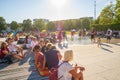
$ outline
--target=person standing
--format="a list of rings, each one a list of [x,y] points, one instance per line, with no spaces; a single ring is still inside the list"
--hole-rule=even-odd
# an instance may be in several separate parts
[[[92,29],[91,34],[91,43],[95,43],[95,31],[96,30]]]
[[[62,31],[61,29],[58,33],[57,40],[58,38],[58,43],[61,44],[63,38]]]
[[[99,36],[97,41],[98,47],[101,47],[101,38]]]
[[[74,36],[74,30],[72,30],[71,33],[71,39],[73,42]]]
[[[111,38],[112,34],[112,30],[109,28],[107,31],[106,35],[107,39],[107,43],[110,43]]]
[[[64,31],[62,33],[63,37],[64,38],[62,39],[67,41],[67,36],[66,31]]]

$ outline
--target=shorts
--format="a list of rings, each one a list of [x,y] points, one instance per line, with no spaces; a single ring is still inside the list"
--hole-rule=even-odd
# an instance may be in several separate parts
[[[107,36],[107,40],[111,40],[111,36]]]
[[[93,35],[91,35],[91,39],[94,39],[96,37]]]
[[[11,51],[10,54],[18,54],[20,52],[16,51]]]

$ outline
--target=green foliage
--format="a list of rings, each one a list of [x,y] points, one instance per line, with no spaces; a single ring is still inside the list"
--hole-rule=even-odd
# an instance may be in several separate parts
[[[53,21],[49,22],[48,22],[46,26],[46,29],[51,31],[55,31],[56,29],[55,22],[51,22]]]
[[[29,31],[32,27],[32,21],[29,19],[25,20],[24,19],[22,25],[23,27],[24,32],[25,31]]]
[[[20,26],[16,21],[12,21],[10,25],[11,29],[13,30],[17,30]]]
[[[0,31],[3,30],[5,30],[7,27],[5,20],[3,17],[0,17]]]
[[[120,30],[120,23],[118,24],[96,24],[90,25],[96,30],[101,31],[105,31],[109,28],[113,30]]]
[[[39,30],[45,29],[45,23],[43,19],[37,19],[39,20],[35,20],[33,24],[33,27]]]
[[[88,30],[89,28],[90,30],[90,19],[88,18],[83,18],[82,21],[82,28],[84,28]]]
[[[76,19],[64,20],[62,21],[63,25],[63,29],[66,30],[76,29],[77,30],[81,28],[91,29],[90,28],[90,24],[91,26],[90,22],[93,20],[89,18],[79,18],[81,19]]]
[[[71,30],[72,29],[72,25],[71,20],[63,20],[62,23],[63,29],[66,30]]]
[[[120,0],[116,0],[116,4],[115,8],[116,14],[116,23],[120,23]]]
[[[116,4],[114,6],[114,3],[113,5],[111,1],[110,5],[107,5],[102,11],[97,19],[96,21],[95,19],[95,23],[90,26],[95,28],[95,29],[100,31],[103,30],[103,31],[109,29],[107,28],[111,28],[113,30],[120,30],[120,0],[116,0]]]
[[[109,24],[114,23],[114,16],[115,18],[114,10],[114,6],[111,1],[110,5],[108,5],[104,8],[100,14],[99,19],[99,24]]]

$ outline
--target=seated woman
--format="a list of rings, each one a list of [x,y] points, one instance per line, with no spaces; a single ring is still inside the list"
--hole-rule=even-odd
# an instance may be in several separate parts
[[[11,57],[13,56],[11,54],[10,56],[9,50],[7,46],[7,43],[6,42],[2,42],[1,47],[0,54],[0,58],[2,62],[5,62],[12,63]]]
[[[28,54],[32,52],[34,47],[36,47],[34,46],[38,44],[38,41],[36,37],[32,36],[31,38],[32,38],[31,42],[29,46],[29,49],[26,53]]]
[[[38,45],[36,45],[33,50],[34,54],[35,65],[41,76],[48,76],[49,75],[49,71],[48,68],[45,67],[46,61],[44,54],[40,51],[40,46]]]
[[[58,78],[61,78],[58,80],[83,80],[83,73],[82,72],[86,69],[83,67],[77,66],[73,67],[69,62],[73,59],[73,51],[71,50],[67,50],[64,54],[64,58],[63,63],[59,66],[58,71]],[[78,68],[80,70],[78,73]]]
[[[12,54],[14,58],[19,59],[17,60],[22,60],[25,56],[23,53],[23,52],[22,48],[19,47],[13,44],[13,41],[10,37],[8,40],[8,47],[10,54]],[[18,54],[20,51],[21,55]]]

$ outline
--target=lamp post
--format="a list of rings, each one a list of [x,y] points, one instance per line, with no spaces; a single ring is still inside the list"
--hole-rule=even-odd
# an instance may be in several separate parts
[[[94,2],[94,19],[96,19],[96,0]]]

